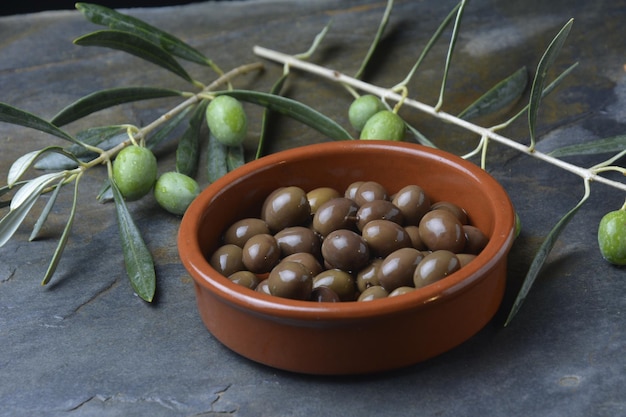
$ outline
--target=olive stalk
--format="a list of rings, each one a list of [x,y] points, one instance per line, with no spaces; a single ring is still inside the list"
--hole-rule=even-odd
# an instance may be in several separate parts
[[[586,181],[602,183],[626,192],[626,184],[598,175],[603,169],[588,169],[572,164],[536,150],[497,133],[493,129],[482,127],[442,111],[438,110],[434,107],[414,99],[408,98],[389,89],[371,84],[346,75],[338,71],[298,59],[290,55],[256,45],[253,50],[257,56],[289,66],[353,88],[379,96],[384,100],[388,99],[397,102],[402,102],[407,105],[441,120],[455,125],[469,131],[477,134],[482,138],[487,138],[562,169],[578,176]]]

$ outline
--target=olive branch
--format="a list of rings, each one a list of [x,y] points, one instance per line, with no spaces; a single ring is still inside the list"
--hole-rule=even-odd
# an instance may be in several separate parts
[[[226,73],[212,60],[180,39],[141,20],[95,4],[77,3],[76,7],[91,23],[107,27],[75,39],[76,45],[105,47],[123,51],[155,64],[188,82],[194,91],[180,91],[157,87],[121,87],[94,92],[65,107],[49,121],[5,103],[0,103],[0,121],[38,130],[70,142],[68,147],[50,146],[22,155],[9,169],[6,186],[0,187],[0,197],[14,193],[8,200],[0,200],[0,208],[8,207],[8,211],[0,220],[0,247],[10,240],[42,194],[49,193],[50,197],[33,228],[30,240],[35,240],[63,186],[74,182],[74,197],[68,219],[42,282],[46,284],[53,276],[70,235],[76,211],[80,180],[86,171],[100,165],[106,165],[108,174],[98,195],[100,202],[114,200],[127,273],[134,291],[146,301],[152,301],[155,291],[155,272],[152,257],[111,175],[111,162],[119,151],[138,140],[150,147],[169,140],[176,141],[176,170],[192,177],[197,175],[199,154],[206,151],[208,157],[206,172],[211,182],[246,162],[242,146],[224,146],[202,128],[206,105],[216,96],[225,94],[264,108],[255,158],[264,156],[270,113],[279,113],[309,126],[332,140],[353,140],[349,131],[321,112],[281,94],[284,85],[295,69],[313,74],[342,86],[355,98],[364,93],[376,95],[395,113],[404,105],[476,134],[480,139],[476,148],[462,157],[470,158],[479,154],[481,167],[486,167],[488,144],[493,141],[582,177],[585,192],[582,198],[549,232],[533,260],[506,323],[510,322],[523,303],[559,235],[590,195],[590,183],[599,182],[626,192],[626,184],[603,177],[603,172],[616,171],[626,175],[626,169],[616,164],[625,154],[626,136],[607,138],[559,149],[547,154],[535,150],[537,117],[541,103],[576,67],[576,62],[548,83],[547,72],[556,59],[573,25],[573,19],[567,22],[548,45],[537,67],[531,84],[529,103],[507,120],[495,126],[483,127],[469,120],[500,110],[519,99],[529,86],[528,72],[524,66],[499,82],[456,116],[443,111],[447,80],[466,2],[462,0],[448,14],[428,41],[405,78],[390,88],[375,86],[361,79],[384,33],[393,11],[393,0],[388,0],[373,40],[356,74],[351,77],[339,71],[320,66],[308,61],[331,28],[330,22],[315,38],[309,50],[301,54],[289,55],[259,46],[253,52],[260,57],[283,65],[283,73],[268,92],[235,89],[233,84],[239,76],[262,69],[262,63],[244,64]],[[109,107],[132,102],[166,97],[180,97],[184,100],[160,117],[142,128],[129,124],[90,127],[73,135],[62,129],[64,125]],[[409,96],[409,84],[424,58],[451,26],[450,35],[437,104],[431,106]],[[530,143],[524,144],[499,134],[514,121],[525,116],[528,120]],[[585,168],[563,161],[562,156],[616,153],[612,157],[590,168]],[[178,60],[207,67],[218,77],[207,85],[190,76]],[[414,140],[426,146],[437,146],[414,127],[406,124]],[[22,179],[31,168],[52,171],[27,180]],[[178,137],[175,129],[182,125],[185,131]]]

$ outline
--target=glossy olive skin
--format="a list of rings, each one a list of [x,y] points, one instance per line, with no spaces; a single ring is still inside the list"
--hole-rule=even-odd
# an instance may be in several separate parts
[[[408,234],[403,227],[389,220],[373,220],[365,225],[362,231],[362,237],[369,247],[373,255],[377,257],[385,257],[397,249],[413,246]]]
[[[318,234],[315,233],[312,229],[301,226],[294,226],[283,229],[274,235],[283,257],[300,252],[306,252],[318,256],[321,250],[321,242]]]
[[[117,187],[124,198],[129,201],[137,200],[146,195],[150,192],[156,181],[157,177],[157,159],[149,148],[132,145],[121,150],[117,155],[113,163],[113,179]]]
[[[279,262],[281,253],[277,241],[272,235],[266,234],[259,234],[251,237],[246,241],[242,251],[242,262],[248,270],[254,273],[261,274],[269,272]]]
[[[324,261],[333,268],[337,268],[347,272],[358,271],[364,267],[369,262],[370,254],[370,249],[362,237],[358,234],[350,230],[341,229],[332,232],[323,240],[321,250]]]
[[[311,214],[315,214],[321,205],[335,198],[343,197],[336,189],[329,187],[319,187],[309,191],[306,195],[309,203]]]
[[[355,278],[356,283],[358,291],[362,293],[368,288],[372,286],[380,285],[378,278],[378,271],[383,260],[380,258],[374,258],[371,262],[358,272]]]
[[[323,286],[318,287],[313,289],[310,296],[310,301],[319,302],[340,302],[341,300],[340,298],[331,288]]]
[[[270,234],[270,230],[266,222],[258,218],[245,218],[234,223],[228,228],[224,234],[224,243],[234,244],[243,248],[247,240],[251,237],[258,234]]]
[[[393,197],[392,202],[402,213],[404,217],[406,225],[418,225],[422,217],[430,210],[431,204],[430,199],[423,189],[416,185],[407,185],[398,191]]]
[[[291,261],[296,262],[303,264],[312,277],[322,272],[323,268],[318,260],[315,256],[310,253],[304,252],[300,252],[298,253],[294,253],[283,258],[281,262]]]
[[[377,182],[373,181],[365,181],[356,188],[353,199],[359,207],[368,202],[372,202],[378,200],[388,200],[388,195],[387,191],[384,186]]]
[[[356,181],[347,186],[344,192],[344,197],[348,199],[355,200],[355,198],[358,187],[364,183],[366,181]]]
[[[169,212],[176,215],[183,215],[187,208],[191,203],[199,194],[201,190],[199,185],[193,178],[178,172],[166,172],[158,178],[154,186],[154,195],[157,202],[160,206]]]
[[[356,230],[356,214],[359,208],[354,201],[344,197],[340,197],[328,201],[320,206],[313,217],[313,229],[324,237],[336,230],[344,229],[351,230]]]
[[[360,135],[360,139],[373,139],[397,141],[403,140],[406,131],[406,127],[404,122],[399,115],[388,110],[382,110],[368,119],[363,128]]]
[[[211,100],[206,110],[206,118],[207,124],[212,135],[221,143],[226,146],[237,146],[241,145],[245,138],[247,133],[247,117],[244,109],[241,103],[235,98],[225,95],[220,95]]]
[[[455,272],[460,269],[461,263],[455,254],[446,250],[438,250],[426,255],[418,265],[414,272],[413,281],[415,288],[420,288],[433,283]]]
[[[249,271],[238,271],[227,277],[232,282],[243,286],[253,290],[257,287],[261,280],[257,275]]]
[[[334,291],[337,294],[341,301],[353,301],[356,296],[356,288],[352,275],[345,271],[340,269],[330,269],[321,272],[313,278],[313,288],[315,289],[321,287],[327,287]]]
[[[310,274],[302,264],[297,262],[282,262],[275,266],[271,271],[267,280],[270,293],[275,296],[299,300],[305,300],[309,299],[312,290],[313,280]]]
[[[422,242],[426,245],[428,249],[433,251],[440,250],[447,250],[456,253],[463,251],[466,243],[466,239],[462,224],[456,216],[449,211],[440,209],[431,211],[425,214],[419,225],[419,232]]]
[[[440,201],[431,205],[430,210],[436,210],[440,209],[449,211],[451,213],[464,225],[468,224],[469,220],[466,211],[462,208],[456,204],[448,201]]]
[[[368,288],[359,295],[357,301],[371,301],[377,299],[387,298],[389,294],[387,290],[378,284],[377,286],[372,286]]]
[[[355,130],[360,131],[362,130],[368,120],[375,114],[385,109],[385,107],[381,100],[376,96],[370,94],[366,94],[359,97],[352,102],[349,108],[348,114],[350,123]]]
[[[419,233],[419,226],[413,225],[409,225],[404,227],[405,230],[409,236],[411,241],[412,247],[421,251],[426,251],[428,249],[422,240]]]
[[[599,223],[597,237],[600,251],[604,259],[613,264],[618,265],[626,265],[626,210],[622,209],[606,213]]]
[[[360,231],[369,222],[373,220],[388,220],[398,224],[402,225],[404,221],[404,217],[401,211],[391,202],[387,200],[375,200],[370,202],[366,202],[360,206],[356,216],[357,216],[357,227]]]
[[[275,233],[287,227],[308,224],[311,215],[309,202],[307,198],[306,193],[302,188],[294,186],[280,188],[271,193],[264,202],[262,209],[261,218],[267,223],[270,230]]]
[[[247,269],[243,262],[243,250],[238,246],[230,244],[226,244],[218,248],[212,255],[209,261],[212,267],[225,276],[229,276],[236,272]]]
[[[403,286],[397,288],[389,293],[388,297],[394,297],[406,294],[411,292],[415,290],[415,288],[411,286]]]
[[[489,242],[488,238],[481,230],[474,226],[468,225],[463,225],[463,229],[466,239],[466,243],[463,252],[470,254],[479,254]]]
[[[413,285],[414,272],[418,265],[424,258],[422,252],[412,248],[400,248],[385,257],[378,270],[378,280],[381,286],[385,288],[389,293],[400,287],[409,286]]]

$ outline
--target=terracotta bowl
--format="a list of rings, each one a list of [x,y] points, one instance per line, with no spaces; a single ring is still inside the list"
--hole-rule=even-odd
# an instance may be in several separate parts
[[[413,144],[382,141],[342,141],[311,145],[277,153],[249,163],[208,186],[186,211],[179,231],[178,244],[182,262],[194,280],[199,313],[208,330],[223,344],[247,358],[279,369],[312,374],[350,374],[369,373],[407,366],[438,355],[462,343],[475,334],[491,320],[500,305],[505,287],[507,255],[514,239],[514,209],[504,189],[488,174],[473,164],[450,154]],[[460,270],[437,282],[402,296],[365,302],[322,303],[290,300],[258,293],[233,283],[212,268],[207,260],[220,243],[221,236],[227,227],[243,217],[259,215],[262,202],[269,193],[280,186],[296,185],[308,190],[321,186],[332,186],[342,191],[351,183],[359,180],[379,181],[392,193],[409,184],[419,184],[434,201],[449,200],[465,208],[472,223],[489,236],[489,243],[476,259]]]

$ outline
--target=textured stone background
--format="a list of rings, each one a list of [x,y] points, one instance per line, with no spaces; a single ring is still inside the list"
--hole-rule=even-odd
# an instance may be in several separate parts
[[[158,291],[155,303],[149,306],[134,296],[124,272],[113,207],[94,201],[105,172],[96,169],[82,182],[78,212],[72,236],[56,275],[46,288],[39,285],[63,227],[72,196],[64,192],[39,240],[27,242],[38,208],[10,242],[0,249],[0,416],[221,416],[361,416],[365,415],[424,416],[614,416],[626,414],[625,309],[626,282],[623,269],[611,267],[602,260],[595,245],[597,223],[604,213],[622,206],[625,196],[604,186],[593,186],[592,199],[567,228],[522,310],[510,327],[501,328],[503,317],[538,245],[549,229],[583,194],[579,178],[494,144],[488,169],[508,190],[525,227],[510,256],[509,291],[501,312],[492,323],[465,344],[432,360],[399,371],[361,377],[314,377],[287,373],[252,363],[223,347],[204,328],[196,312],[192,282],[179,261],[175,241],[179,219],[161,212],[150,198],[129,205],[157,261]],[[561,69],[578,60],[581,66],[542,106],[539,129],[542,149],[625,133],[626,107],[626,47],[623,36],[626,1],[530,1],[474,0],[468,5],[453,65],[445,108],[454,114],[499,80],[524,65],[533,72],[546,45],[570,17],[577,19],[556,66]],[[265,1],[205,3],[179,7],[131,10],[131,13],[172,32],[208,54],[225,69],[253,60],[252,46],[258,44],[289,53],[303,52],[332,15],[333,28],[313,60],[350,74],[356,70],[372,38],[385,4],[379,1]],[[183,88],[184,84],[163,71],[121,53],[72,45],[72,39],[96,28],[76,13],[63,11],[0,18],[0,100],[48,118],[75,99],[98,89],[126,85],[164,85]],[[455,1],[397,1],[385,41],[367,80],[389,87],[403,78],[428,39]],[[346,110],[351,97],[315,77],[299,74],[290,83],[288,94],[318,108],[347,127]],[[67,127],[73,131],[93,125],[129,122],[145,124],[176,103],[169,99],[115,107]],[[5,124],[0,126],[0,164],[3,174],[21,154],[58,141],[38,132]],[[405,109],[403,115],[449,151],[464,152],[477,142],[472,136]],[[444,42],[433,51],[409,90],[425,102],[435,102],[446,47]],[[278,120],[271,150],[324,139],[314,131],[288,120]],[[267,90],[280,73],[280,66],[268,63],[265,72],[236,80],[237,87]],[[163,172],[174,165],[170,145],[157,150]],[[505,133],[524,142],[528,139],[524,119]],[[252,131],[258,129],[259,109],[249,107]],[[197,78],[211,80],[209,71],[189,66]],[[574,159],[591,166],[598,158]],[[246,145],[254,148],[253,134]]]

